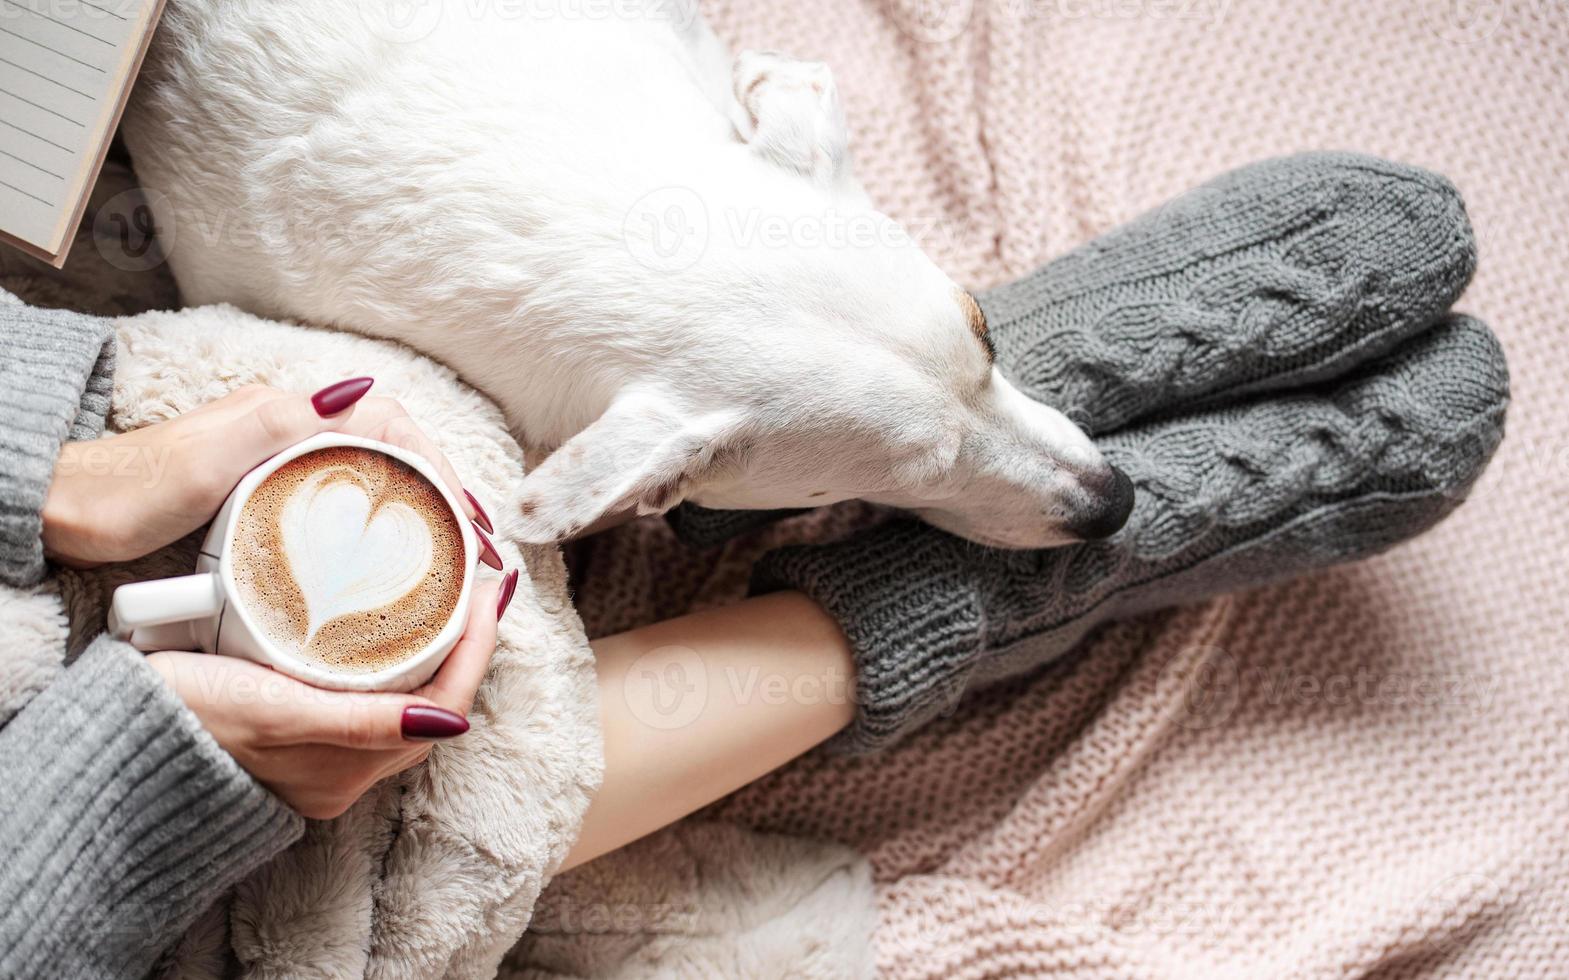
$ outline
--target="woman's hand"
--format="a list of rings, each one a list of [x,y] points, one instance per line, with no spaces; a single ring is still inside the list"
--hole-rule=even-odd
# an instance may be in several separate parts
[[[395,399],[363,397],[374,382],[366,377],[336,383],[309,397],[252,385],[177,418],[99,440],[64,445],[43,511],[43,545],[48,556],[76,568],[135,558],[173,542],[210,520],[244,474],[271,456],[318,432],[336,431],[379,440],[419,454],[431,462],[481,530],[482,559],[499,570],[501,561],[483,531],[493,531],[489,518],[462,486],[449,462]]]
[[[45,552],[56,561],[77,567],[135,558],[177,540],[210,520],[245,473],[275,454],[319,432],[336,431],[382,441],[421,455],[433,465],[479,529],[483,561],[500,570],[501,559],[483,532],[493,530],[487,515],[462,487],[452,466],[395,399],[365,397],[373,379],[356,378],[334,384],[309,397],[252,385],[172,420],[95,441],[66,444],[60,456],[42,514]],[[455,737],[467,730],[466,714],[494,650],[497,619],[511,597],[519,573],[514,571],[501,581],[478,584],[466,632],[431,682],[412,694],[363,694],[321,690],[251,662],[223,656],[177,652],[154,653],[147,658],[221,745],[259,781],[306,817],[327,818],[340,814],[376,782],[425,759],[432,740]]]
[[[430,683],[410,694],[333,692],[316,688],[249,661],[224,656],[177,652],[153,653],[147,658],[223,748],[256,779],[301,814],[312,819],[329,819],[342,813],[378,781],[425,760],[433,741],[459,736],[469,728],[465,718],[494,651],[498,620],[510,599],[518,573],[515,569],[505,579],[476,585],[467,627],[459,642]]]

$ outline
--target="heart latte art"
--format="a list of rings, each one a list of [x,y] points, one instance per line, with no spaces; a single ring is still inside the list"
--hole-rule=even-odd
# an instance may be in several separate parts
[[[241,600],[271,640],[291,652],[339,670],[357,672],[377,671],[409,658],[433,641],[449,621],[462,589],[464,551],[460,526],[438,490],[416,470],[385,454],[356,447],[335,447],[304,454],[267,477],[246,502],[237,525],[230,556]]]
[[[387,501],[373,511],[369,491],[350,471],[336,469],[312,473],[292,494],[279,517],[280,542],[308,612],[307,643],[328,623],[338,616],[392,605],[417,587],[430,571],[433,549],[428,523],[402,500]]]

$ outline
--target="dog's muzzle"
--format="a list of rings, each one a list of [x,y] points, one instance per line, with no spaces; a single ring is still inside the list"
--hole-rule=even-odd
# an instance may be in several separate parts
[[[1085,540],[1097,540],[1109,537],[1126,525],[1135,503],[1135,492],[1133,483],[1125,473],[1114,466],[1108,466],[1105,472],[1083,477],[1081,481],[1091,502],[1084,512],[1073,517],[1067,524],[1067,531]]]

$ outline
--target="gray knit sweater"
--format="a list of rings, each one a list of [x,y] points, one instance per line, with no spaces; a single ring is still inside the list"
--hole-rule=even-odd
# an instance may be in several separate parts
[[[303,821],[236,764],[137,652],[126,645],[101,636],[48,687],[24,704],[0,731],[0,977],[143,977],[197,916],[229,887],[298,838]],[[0,503],[0,583],[29,589],[44,576],[40,513],[60,447],[67,440],[100,435],[108,405],[115,344],[110,323],[100,319],[6,303],[0,293]],[[7,657],[0,653],[0,690]]]

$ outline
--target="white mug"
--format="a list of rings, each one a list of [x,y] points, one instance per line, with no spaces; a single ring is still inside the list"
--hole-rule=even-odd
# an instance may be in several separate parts
[[[110,633],[144,651],[195,650],[249,659],[321,688],[357,691],[408,691],[428,681],[459,640],[467,620],[478,555],[477,539],[462,507],[433,466],[417,454],[380,442],[344,434],[323,433],[305,440],[276,455],[249,472],[232,491],[217,514],[202,545],[195,574],[120,586],[111,599],[108,621]],[[445,627],[424,649],[397,664],[372,673],[341,672],[291,653],[269,640],[236,588],[231,552],[236,523],[248,498],[267,477],[290,461],[314,450],[341,446],[358,447],[386,454],[414,468],[436,488],[457,519],[464,546],[464,577],[458,601]]]

